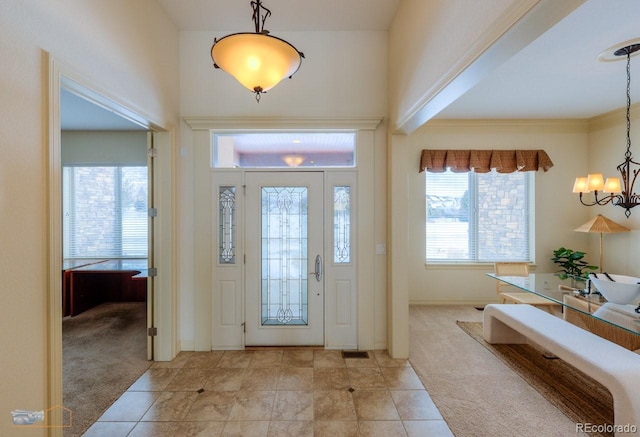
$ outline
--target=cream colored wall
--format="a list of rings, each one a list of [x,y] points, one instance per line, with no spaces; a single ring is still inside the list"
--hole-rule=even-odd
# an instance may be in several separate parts
[[[640,208],[632,208],[628,220],[625,216],[623,208],[609,205],[604,206],[583,207],[587,212],[585,222],[599,214],[603,215],[618,223],[632,230],[628,233],[612,234],[603,234],[603,257],[604,271],[620,274],[640,277],[640,265],[637,261],[640,256]],[[626,133],[625,108],[590,120],[589,151],[589,173],[603,173],[604,177],[611,176],[619,176],[616,167],[624,161],[624,154],[626,150]],[[637,140],[640,129],[640,104],[635,104],[631,109],[632,120],[631,127],[631,152],[635,161],[640,161],[640,148]],[[591,259],[595,261],[599,259],[600,243],[599,234],[586,234],[589,242],[588,250],[592,255]],[[636,194],[640,188],[639,180],[635,188]],[[589,199],[593,199],[589,195],[585,195]]]
[[[322,119],[332,119],[326,123],[327,128],[341,118],[386,117],[388,56],[387,33],[378,31],[346,32],[280,32],[273,34],[289,41],[306,54],[300,69],[290,80],[286,79],[256,102],[253,95],[227,74],[213,68],[209,50],[215,37],[225,36],[228,32],[180,32],[180,76],[181,115],[219,119],[219,126],[224,129],[224,117],[233,117],[232,125],[243,119],[251,121],[245,128],[255,128],[264,119],[263,127],[272,128],[281,122],[290,126],[289,120],[297,120],[301,126],[322,126]],[[211,327],[197,324],[204,318],[199,315],[198,293],[203,294],[194,278],[203,273],[195,271],[199,235],[194,235],[195,209],[200,200],[194,197],[195,156],[202,151],[193,147],[207,147],[210,141],[201,131],[196,133],[183,121],[181,131],[179,202],[180,224],[179,237],[180,269],[183,273],[180,278],[180,341],[183,349],[202,348],[199,332]],[[371,246],[373,251],[376,244],[386,244],[386,167],[387,125],[385,120],[376,128],[374,150],[367,154],[368,172],[376,190],[371,204],[360,206],[376,212],[365,217],[373,230]],[[369,310],[359,326],[373,326],[373,332],[362,333],[369,348],[386,346],[386,254],[367,253],[371,265],[361,266],[363,272],[373,272],[374,302],[365,302]]]
[[[210,116],[268,116],[272,117],[303,116],[319,117],[384,116],[387,110],[387,31],[310,32],[278,32],[273,34],[290,42],[305,54],[301,67],[292,79],[286,79],[262,96],[260,103],[256,103],[252,93],[241,85],[227,73],[213,68],[210,52],[214,37],[222,37],[229,32],[180,32],[181,114],[185,116],[203,115]]]
[[[76,164],[99,163],[109,164],[124,163],[132,163],[143,166],[147,166],[147,133],[143,131],[61,131],[62,164]]]
[[[408,209],[406,218],[409,231],[407,258],[409,303],[447,304],[484,304],[496,301],[494,282],[485,276],[485,272],[492,271],[492,265],[470,266],[425,266],[424,256],[425,224],[424,173],[417,173],[421,149],[545,149],[555,164],[547,173],[540,171],[535,174],[535,261],[538,271],[554,271],[553,263],[549,261],[553,249],[563,245],[578,250],[588,250],[587,236],[572,230],[588,219],[586,208],[582,207],[571,191],[575,175],[584,172],[587,166],[588,142],[588,124],[581,121],[441,121],[435,120],[408,136],[394,136],[394,149],[404,149],[402,164],[407,175]]]
[[[0,387],[0,435],[45,435],[46,429],[17,430],[11,427],[10,411],[17,409],[45,410],[49,408],[47,396],[47,331],[48,261],[47,172],[48,152],[46,84],[48,80],[44,50],[71,68],[90,83],[94,83],[138,109],[159,125],[165,126],[175,121],[178,109],[177,32],[154,0],[101,0],[91,1],[7,0],[0,3],[0,85],[2,96],[0,103],[0,232],[1,249],[0,258],[0,368],[3,372]]]

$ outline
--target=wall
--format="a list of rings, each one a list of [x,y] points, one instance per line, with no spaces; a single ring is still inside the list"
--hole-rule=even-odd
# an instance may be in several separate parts
[[[640,265],[637,261],[640,255],[640,209],[632,208],[630,218],[625,217],[623,208],[609,205],[604,206],[583,207],[588,212],[584,222],[600,214],[630,229],[630,233],[608,234],[603,234],[603,257],[604,271],[613,273],[640,277]],[[589,149],[589,173],[603,173],[603,177],[612,176],[620,176],[616,170],[617,166],[623,162],[626,149],[626,124],[625,117],[626,107],[590,120]],[[634,104],[631,109],[631,152],[634,160],[639,162],[640,148],[638,144],[638,133],[640,129],[640,104]],[[586,234],[589,242],[588,249],[594,261],[599,259],[600,243],[600,234]],[[635,187],[636,194],[640,189],[640,180]],[[593,199],[593,197],[585,194],[586,199]],[[586,171],[579,175],[586,176]]]
[[[16,431],[11,425],[10,411],[17,409],[45,410],[49,407],[47,395],[48,283],[48,234],[47,199],[48,195],[47,68],[43,50],[71,68],[90,83],[95,83],[164,127],[175,122],[178,107],[177,32],[154,0],[99,0],[91,1],[7,0],[0,3],[0,84],[0,156],[0,239],[2,246],[0,257],[0,352],[0,368],[2,372],[0,383],[0,435],[14,435]],[[46,428],[20,430],[20,436],[45,435]]]
[[[341,118],[386,117],[387,106],[387,32],[373,31],[351,32],[277,32],[275,36],[286,39],[306,54],[301,67],[291,80],[286,79],[256,102],[253,95],[225,72],[213,69],[210,52],[214,37],[222,37],[229,32],[180,32],[180,78],[181,114],[185,117],[199,117],[216,121],[219,128],[225,129],[225,120],[232,119],[227,127],[236,127],[246,119],[243,129],[254,129],[261,126],[267,129],[277,126],[279,121],[291,127],[291,119],[303,126],[321,126],[323,120],[337,121]],[[194,283],[197,245],[201,235],[194,235],[194,222],[200,219],[192,213],[204,201],[193,196],[196,191],[194,176],[197,165],[207,165],[207,161],[197,163],[194,157],[203,151],[195,149],[209,146],[210,138],[201,131],[195,132],[183,121],[181,132],[179,199],[180,205],[179,255],[180,269],[183,273],[180,278],[180,341],[184,348],[193,348],[197,337],[198,304],[197,293],[205,293]],[[375,131],[374,149],[369,152],[367,175],[375,186],[375,196],[371,193],[371,207],[376,214],[366,218],[371,227],[375,243],[386,244],[386,120]],[[376,271],[372,281],[375,291],[375,307],[367,317],[376,320],[372,332],[366,332],[368,344],[384,347],[386,343],[386,254],[375,255],[371,253],[372,264],[367,271]],[[208,156],[209,151],[204,149],[204,156]]]
[[[554,265],[549,260],[554,249],[562,245],[578,250],[589,250],[587,236],[572,230],[588,219],[588,213],[571,192],[575,175],[584,172],[587,165],[588,143],[588,125],[586,121],[489,121],[475,120],[463,121],[433,120],[409,136],[394,136],[394,148],[403,150],[402,161],[407,175],[408,209],[406,218],[410,236],[407,249],[409,303],[448,304],[483,304],[497,301],[494,282],[484,274],[493,270],[493,265],[437,266],[424,264],[425,222],[424,173],[417,173],[421,150],[426,148],[451,149],[545,149],[555,164],[548,172],[539,171],[535,175],[535,263],[538,271],[553,271]]]
[[[61,135],[62,159],[62,164],[75,164],[102,163],[106,164],[129,163],[145,166],[147,165],[147,133],[143,131],[63,131]]]

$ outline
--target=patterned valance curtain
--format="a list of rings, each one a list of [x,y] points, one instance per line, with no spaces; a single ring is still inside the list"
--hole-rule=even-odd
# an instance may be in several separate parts
[[[419,171],[444,172],[448,168],[453,172],[466,172],[473,171],[477,173],[487,173],[494,169],[499,173],[510,173],[518,171],[536,171],[541,168],[546,171],[554,165],[545,150],[430,150],[422,150]]]

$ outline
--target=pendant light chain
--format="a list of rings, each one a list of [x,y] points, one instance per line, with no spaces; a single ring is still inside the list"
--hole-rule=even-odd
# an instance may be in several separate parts
[[[626,92],[627,98],[626,121],[627,147],[625,157],[630,158],[631,156],[630,145],[631,147],[630,132],[630,108],[631,104],[630,89],[631,78],[630,69],[630,61],[631,51],[627,51],[627,64],[626,68],[627,72],[627,79]]]

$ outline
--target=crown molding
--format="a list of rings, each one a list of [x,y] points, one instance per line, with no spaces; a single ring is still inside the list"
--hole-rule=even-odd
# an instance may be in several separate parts
[[[588,119],[590,131],[600,130],[618,126],[626,123],[626,106]],[[640,118],[640,102],[630,105],[630,119],[635,120]]]

